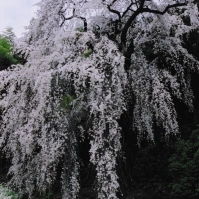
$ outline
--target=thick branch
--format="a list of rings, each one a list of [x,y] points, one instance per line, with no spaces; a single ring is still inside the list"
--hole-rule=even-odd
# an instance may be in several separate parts
[[[108,10],[113,13],[118,15],[118,19],[120,20],[121,19],[121,15],[119,11],[112,9],[111,6],[118,0],[114,0],[110,5],[107,5]]]
[[[128,30],[130,27],[132,23],[141,12],[141,10],[139,7],[131,16],[127,22],[126,23],[123,29],[122,28],[121,39],[121,45],[124,46],[126,45],[126,39]]]
[[[131,12],[131,8],[135,3],[136,5],[136,2],[132,2],[123,13],[122,16],[123,18],[130,9]]]
[[[58,13],[62,16],[63,20],[63,21],[60,26],[61,28],[63,26],[64,22],[73,18],[75,13],[75,9],[73,9],[73,13],[72,16],[66,18],[63,13],[64,12],[60,12]]]
[[[151,13],[164,15],[169,9],[173,8],[187,5],[186,1],[183,3],[176,3],[171,5],[167,5],[163,11],[151,9],[147,7],[145,8],[144,9],[144,4],[146,0],[141,0],[138,9],[131,15],[126,23],[123,28],[121,34],[121,39],[120,44],[122,52],[123,51],[125,58],[125,70],[128,70],[131,64],[131,56],[134,51],[134,49],[133,38],[132,40],[126,49],[127,33],[133,22],[139,14],[146,12]]]
[[[124,52],[125,60],[125,65],[124,66],[126,71],[128,71],[130,67],[131,63],[131,56],[134,51],[134,44],[133,39],[132,39],[125,53]]]
[[[144,8],[143,7],[142,12],[146,12],[151,13],[158,14],[162,15],[166,13],[169,9],[177,7],[186,6],[187,5],[186,1],[185,3],[178,3],[170,5],[167,6],[163,11],[155,10],[148,8]]]
[[[75,13],[75,9],[73,9],[73,13],[72,16],[66,18],[63,13],[60,12],[59,14],[62,16],[63,20],[63,21],[60,26],[62,27],[65,21],[69,20],[76,17],[77,18],[81,19],[82,21],[83,19],[84,25],[84,30],[86,33],[87,29],[87,22],[86,18],[79,16],[78,17]]]
[[[84,24],[84,31],[87,32],[87,22],[86,18],[79,16],[75,16],[78,18],[82,20],[83,20]]]
[[[142,0],[139,7],[131,16],[128,20],[124,27],[122,31],[121,38],[121,45],[124,46],[126,45],[126,39],[128,30],[133,22],[139,14],[146,12],[157,14],[161,14],[162,15],[166,13],[169,9],[176,7],[184,6],[187,5],[186,0],[185,3],[177,3],[170,5],[167,6],[163,11],[155,10],[149,8],[145,8],[143,7],[144,5],[145,0]]]

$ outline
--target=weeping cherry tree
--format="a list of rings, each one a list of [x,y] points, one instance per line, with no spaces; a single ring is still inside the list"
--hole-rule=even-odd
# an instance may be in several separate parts
[[[197,29],[198,25],[198,11],[192,0],[156,0],[94,0],[41,0],[38,4],[37,18],[32,20],[23,37],[16,41],[16,49],[26,57],[27,61],[26,65],[14,65],[8,69],[0,72],[0,111],[1,115],[0,128],[0,150],[4,151],[11,162],[8,174],[10,178],[9,185],[16,188],[21,195],[26,194],[33,198],[35,190],[46,191],[57,179],[57,168],[61,166],[62,199],[77,199],[80,188],[79,176],[80,172],[80,163],[78,155],[78,148],[79,142],[84,141],[85,135],[90,135],[90,162],[96,167],[96,187],[99,199],[117,199],[120,186],[116,170],[118,155],[121,151],[121,135],[122,129],[119,122],[123,113],[132,110],[133,117],[127,119],[131,121],[133,131],[138,132],[138,142],[142,135],[147,134],[149,139],[153,140],[154,124],[164,129],[165,135],[175,134],[179,132],[178,120],[173,98],[177,98],[187,105],[191,112],[193,108],[193,93],[190,85],[192,72],[198,72],[199,63],[197,59],[183,47],[182,42],[183,35]],[[87,126],[81,121],[85,119],[89,121]],[[189,25],[184,22],[185,18],[189,18]],[[129,109],[129,104],[134,107]]]

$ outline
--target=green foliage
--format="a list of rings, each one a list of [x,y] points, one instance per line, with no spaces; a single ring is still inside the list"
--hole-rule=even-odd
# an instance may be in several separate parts
[[[78,39],[82,36],[82,33],[76,33],[77,40]]]
[[[13,199],[18,199],[18,197],[16,193],[10,190],[6,191],[6,194],[4,195],[11,197]]]
[[[48,192],[46,196],[46,199],[50,199],[52,196],[52,192]]]
[[[18,195],[14,192],[6,188],[0,184],[0,199],[19,199]]]
[[[2,49],[7,53],[11,53],[12,49],[12,46],[9,42],[7,38],[1,36],[0,39],[0,45],[1,49]]]
[[[175,146],[175,150],[174,154],[170,157],[169,161],[170,165],[169,166],[169,170],[172,176],[172,182],[170,185],[171,190],[171,194],[173,198],[185,199],[190,198],[192,199],[199,198],[199,127],[197,130],[193,132],[189,140],[185,140],[179,139]]]
[[[76,34],[77,39],[79,39],[82,35],[83,31],[84,33],[84,28],[83,27],[80,27],[76,28],[76,31],[78,31]]]
[[[17,60],[13,57],[12,52],[12,45],[8,39],[6,37],[0,36],[0,69],[4,69],[4,68],[17,63]]]
[[[93,52],[92,49],[89,49],[83,53],[83,56],[86,58],[88,58],[92,53]]]
[[[75,29],[77,30],[75,31],[84,32],[84,28],[83,27],[79,27]]]
[[[63,95],[61,102],[60,103],[60,107],[65,110],[71,110],[72,106],[72,103],[74,99],[74,97],[70,95],[65,95],[64,97]]]
[[[13,64],[18,64],[16,63],[25,64],[26,62],[26,58],[25,60],[24,55],[21,55],[18,51],[18,53],[13,51],[14,41],[15,35],[12,28],[11,27],[7,27],[5,31],[4,31],[2,35],[0,35],[0,70],[3,70],[7,68]]]
[[[46,191],[48,192],[43,192],[40,194],[38,195],[40,196],[33,198],[36,199],[52,199],[53,193],[50,191]]]

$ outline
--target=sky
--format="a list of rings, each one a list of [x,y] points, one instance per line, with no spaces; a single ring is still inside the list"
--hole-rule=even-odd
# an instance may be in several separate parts
[[[12,27],[14,32],[18,38],[19,37],[23,35],[21,34],[25,31],[24,27],[29,25],[30,20],[35,16],[35,13],[38,7],[33,5],[40,1],[41,0],[0,0],[0,33],[5,30],[6,27]]]

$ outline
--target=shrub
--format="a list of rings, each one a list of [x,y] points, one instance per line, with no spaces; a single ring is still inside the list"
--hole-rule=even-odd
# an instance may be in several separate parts
[[[2,185],[0,185],[0,199],[19,199],[18,195],[14,192],[6,188]]]
[[[199,197],[199,127],[197,130],[193,131],[193,132],[189,140],[185,140],[179,139],[175,146],[175,150],[174,154],[170,157],[169,162],[170,163],[169,167],[169,171],[172,175],[172,183],[170,183],[171,193],[172,197],[175,198],[185,199],[189,198],[194,199]]]

